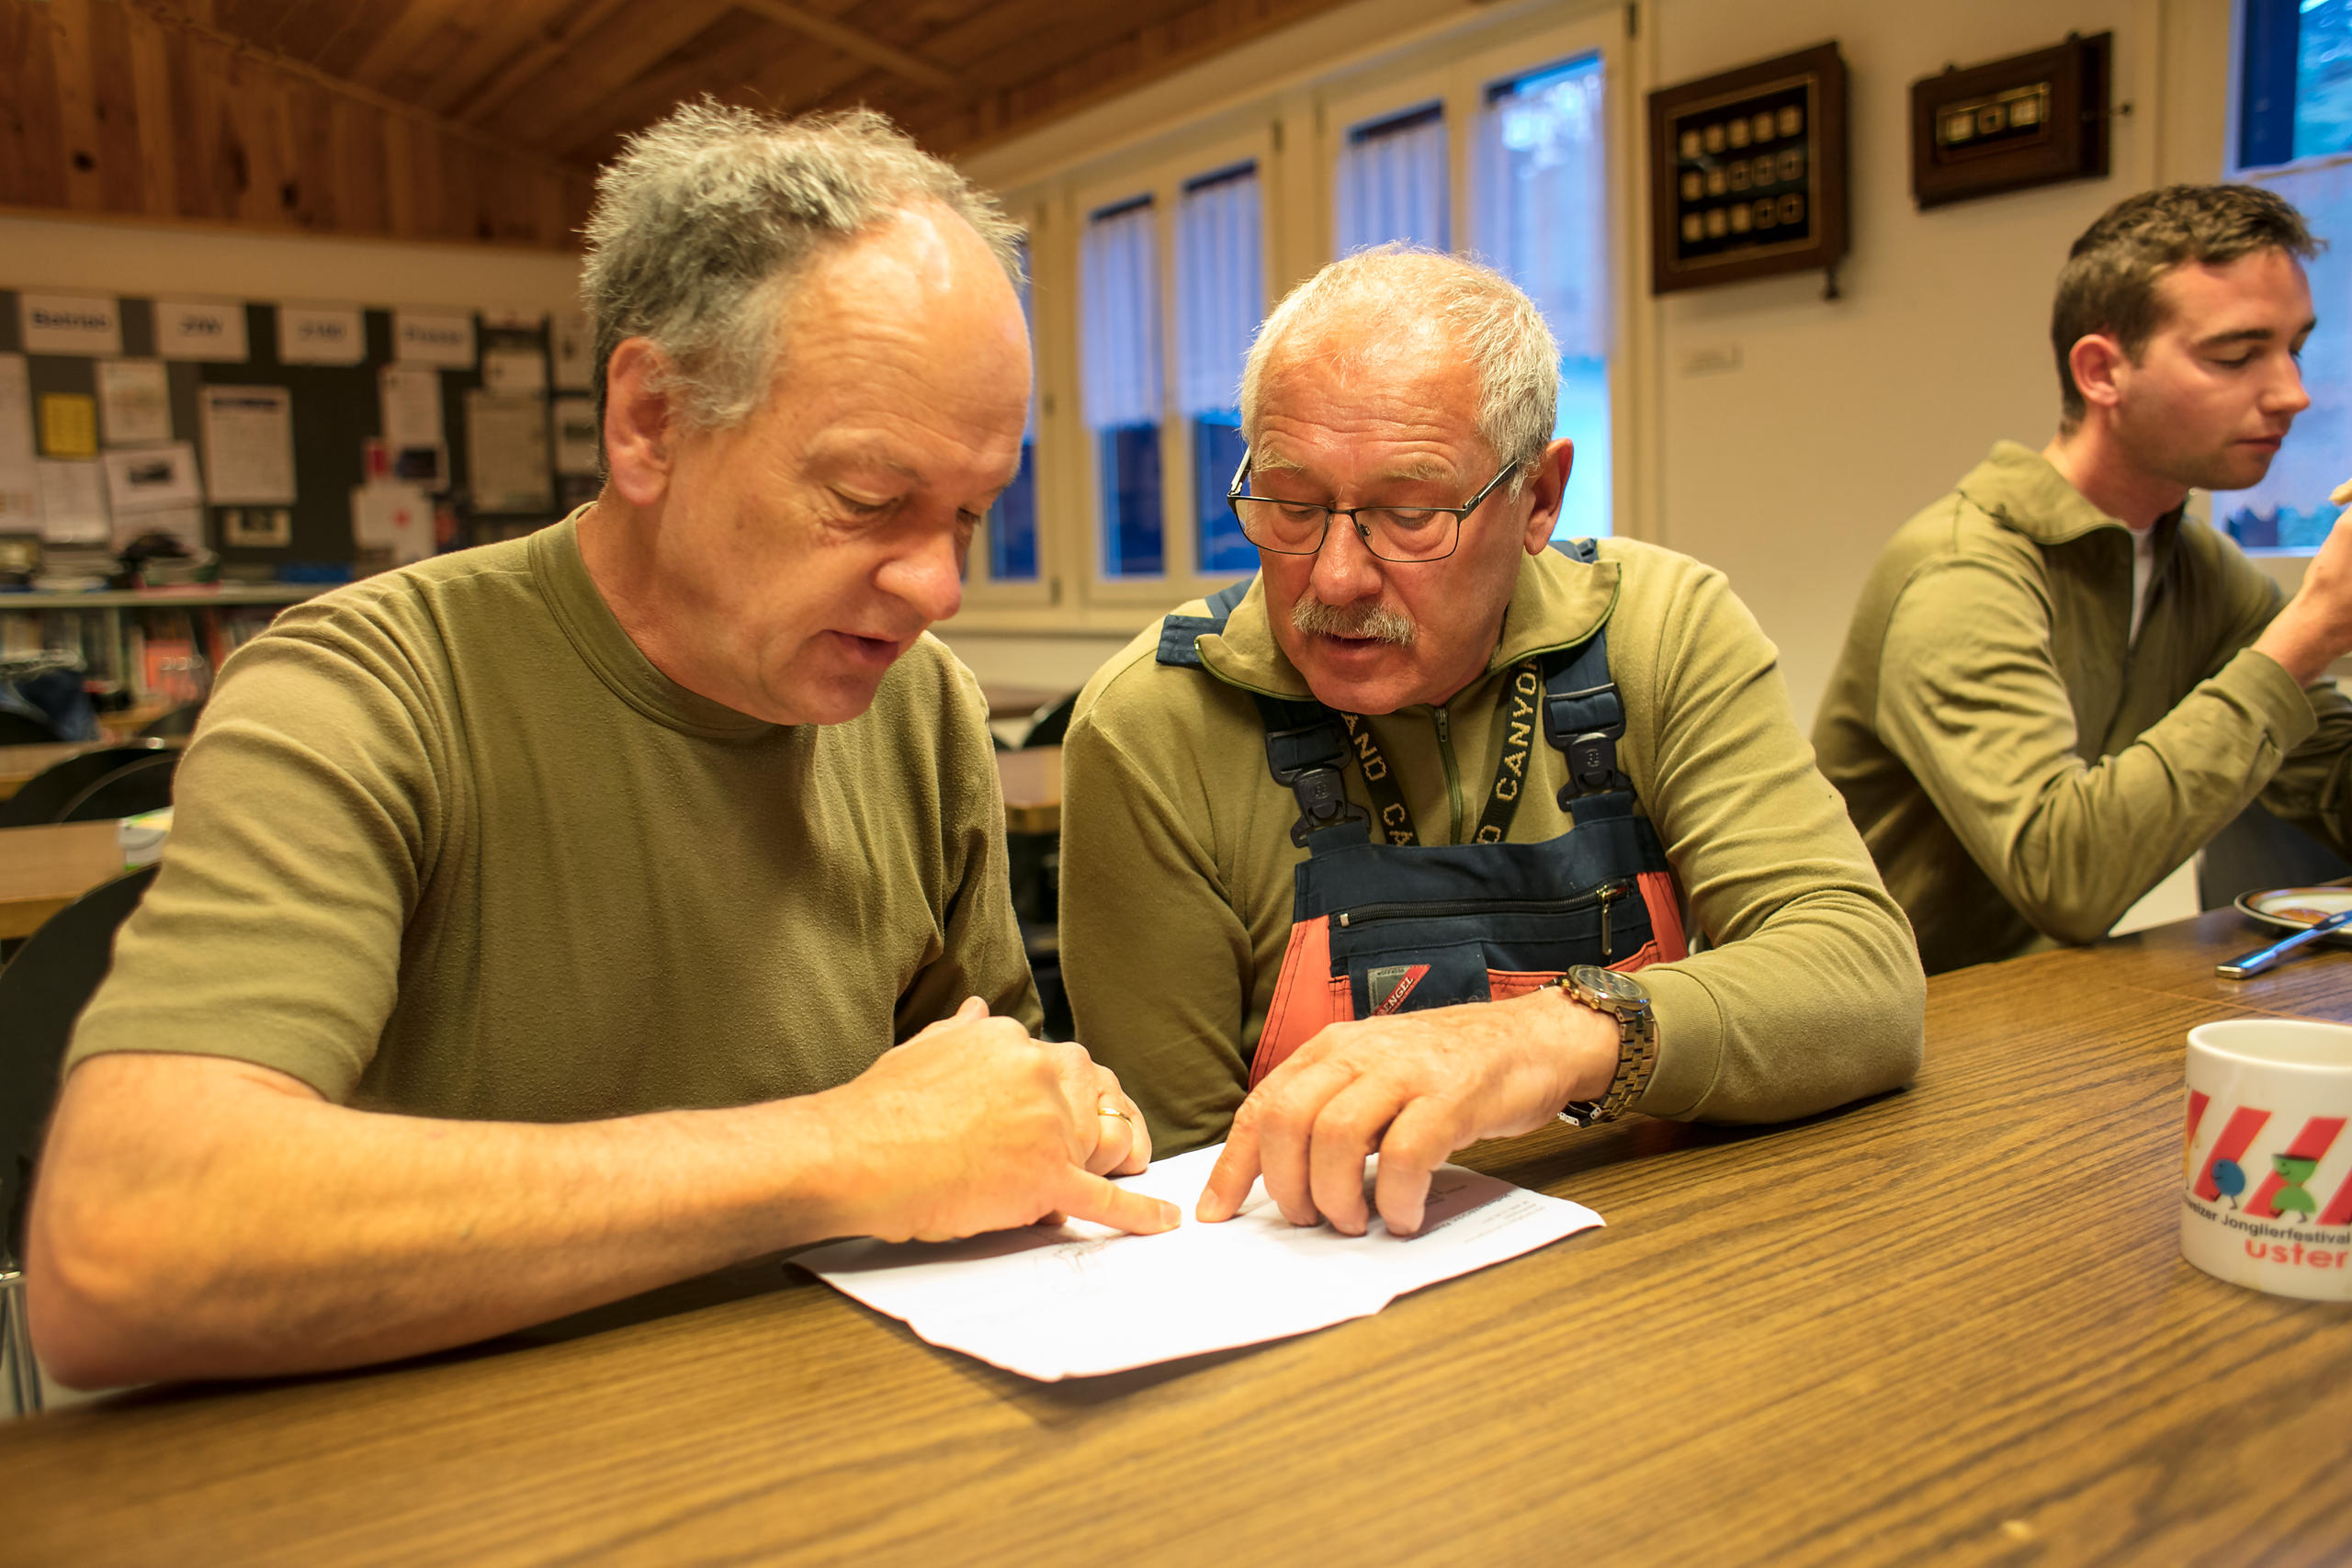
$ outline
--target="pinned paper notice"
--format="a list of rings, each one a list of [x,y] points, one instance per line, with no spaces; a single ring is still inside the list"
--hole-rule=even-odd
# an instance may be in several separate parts
[[[113,446],[168,442],[172,437],[167,372],[160,359],[100,361],[96,367],[96,381],[105,443]]]
[[[1164,1159],[1119,1185],[1175,1203],[1187,1218],[1175,1231],[1138,1237],[1084,1222],[995,1233],[949,1244],[843,1241],[799,1254],[791,1261],[870,1307],[905,1321],[923,1339],[1041,1381],[1095,1375],[1301,1334],[1378,1312],[1398,1295],[1506,1260],[1603,1222],[1595,1211],[1453,1165],[1434,1171],[1423,1227],[1414,1237],[1396,1237],[1375,1216],[1363,1237],[1290,1225],[1259,1183],[1234,1219],[1210,1225],[1189,1217],[1222,1145]]]
[[[429,495],[411,484],[377,484],[355,487],[352,491],[353,536],[359,547],[389,549],[394,565],[426,559],[434,551],[435,514]]]

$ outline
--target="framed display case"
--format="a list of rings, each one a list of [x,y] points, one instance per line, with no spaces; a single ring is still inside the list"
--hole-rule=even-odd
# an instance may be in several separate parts
[[[1847,81],[1842,59],[1833,42],[1653,93],[1649,97],[1653,246],[1652,292],[1662,293],[1779,274],[1835,268],[1848,246]]]
[[[1955,67],[1911,85],[1912,185],[1917,205],[1922,209],[2071,179],[2104,176],[2109,172],[2111,33],[2072,35],[2052,48],[1964,69]]]

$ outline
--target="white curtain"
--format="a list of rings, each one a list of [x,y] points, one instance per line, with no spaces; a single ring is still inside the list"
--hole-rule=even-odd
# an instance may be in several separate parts
[[[1177,216],[1176,254],[1178,384],[1181,413],[1186,418],[1231,411],[1238,406],[1238,385],[1248,349],[1264,310],[1261,186],[1255,166],[1203,179],[1183,191]]]
[[[1412,242],[1438,251],[1451,250],[1446,134],[1442,113],[1418,112],[1351,129],[1339,162],[1336,214],[1337,250],[1342,256],[1361,248],[1391,241]]]
[[[1607,265],[1607,203],[1601,62],[1591,57],[1492,88],[1483,119],[1474,189],[1477,252],[1525,289],[1542,310],[1566,358],[1606,356],[1611,334]]]
[[[1159,288],[1159,254],[1156,210],[1148,199],[1102,211],[1090,219],[1083,239],[1081,264],[1083,411],[1089,427],[1097,430],[1159,423],[1163,410]]]

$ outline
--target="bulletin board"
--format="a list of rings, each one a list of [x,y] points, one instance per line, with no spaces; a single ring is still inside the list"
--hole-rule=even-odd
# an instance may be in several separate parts
[[[423,307],[415,309],[234,301],[245,335],[243,358],[171,358],[175,344],[160,345],[156,299],[90,295],[114,309],[113,333],[94,335],[90,348],[26,341],[52,318],[30,312],[25,300],[57,299],[66,290],[0,289],[0,533],[27,532],[22,507],[10,513],[11,456],[29,448],[41,462],[103,460],[121,446],[107,425],[101,378],[120,378],[108,366],[126,363],[150,384],[159,367],[168,409],[168,431],[158,410],[133,443],[162,457],[182,443],[192,448],[203,490],[200,518],[201,542],[228,568],[347,564],[363,555],[354,526],[369,485],[413,484],[443,517],[434,547],[449,548],[525,532],[556,519],[595,491],[594,423],[587,412],[584,323],[574,317]],[[208,439],[208,407],[232,408],[238,400],[207,400],[208,389],[281,389],[292,479],[283,497],[248,503],[217,496]],[[431,391],[406,403],[412,436],[419,410],[433,417],[435,451],[405,453],[384,446],[391,400],[383,371],[395,367],[413,393],[425,377]],[[358,339],[332,351],[346,363],[309,363],[292,336],[313,321],[356,323]],[[99,409],[95,455],[52,453],[49,438],[87,439],[45,418]],[[116,544],[139,514],[115,511]],[[246,403],[268,415],[276,396],[261,391]],[[17,409],[8,383],[20,378],[27,400]],[[476,451],[476,435],[488,431],[496,450]],[[217,323],[232,341],[234,318],[221,313]]]

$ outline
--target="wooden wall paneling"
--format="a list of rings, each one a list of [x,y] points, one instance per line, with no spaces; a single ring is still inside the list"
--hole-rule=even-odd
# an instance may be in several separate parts
[[[15,205],[62,208],[67,205],[64,140],[58,107],[55,52],[48,7],[17,2],[0,7],[0,199]]]
[[[416,216],[416,234],[418,238],[437,239],[451,237],[453,231],[445,211],[443,174],[440,164],[438,140],[428,126],[415,120],[402,120],[400,132],[410,144],[411,174]]]
[[[891,6],[861,18],[858,26],[788,0],[736,0],[737,6],[779,24],[806,38],[826,43],[865,60],[902,81],[949,96],[959,96],[963,86],[955,74],[937,63],[896,46],[887,34],[933,31],[929,20],[913,7]]]
[[[870,64],[823,44],[811,43],[783,54],[725,97],[731,100],[779,115],[790,115],[831,103],[853,85],[878,75]]]
[[[182,212],[188,217],[225,221],[236,219],[246,169],[231,115],[230,50],[201,34],[179,34],[173,42],[175,98],[180,113],[186,151],[181,164]]]
[[[279,118],[274,75],[244,55],[230,51],[223,59],[222,102],[223,147],[235,182],[231,216],[243,222],[268,227],[283,226],[286,214],[279,196],[287,175],[280,159]]]
[[[423,235],[424,220],[420,203],[413,121],[379,114],[374,123],[380,141],[387,230],[396,238],[413,239]]]
[[[67,206],[77,212],[104,210],[104,180],[99,164],[100,152],[93,85],[90,0],[48,0],[44,7],[51,16],[50,41],[55,61],[58,118],[64,141]]]
[[[126,5],[115,7],[123,20],[135,110],[139,158],[141,169],[141,210],[149,216],[168,217],[178,214],[178,107],[174,100],[166,30],[143,10]]]
[[[291,217],[300,226],[331,232],[355,231],[345,209],[335,147],[334,96],[311,82],[289,78],[286,85],[286,123],[293,138],[291,164],[297,197]]]
[[[384,117],[379,109],[347,99],[334,99],[331,104],[331,156],[343,231],[363,234],[380,234],[390,231],[381,123]]]
[[[479,28],[467,51],[445,63],[433,81],[423,84],[413,96],[417,103],[437,114],[455,117],[481,86],[517,57],[558,37],[555,17],[566,7],[567,0],[509,0],[504,4],[471,18]]]
[[[128,8],[111,0],[95,6],[89,14],[93,97],[103,209],[113,213],[138,213],[146,209],[144,185],[145,160],[141,139],[138,86],[131,59]]]
[[[435,29],[448,26],[459,8],[460,0],[405,0],[363,54],[344,74],[350,80],[368,87],[383,89],[400,73],[406,62]]]
[[[537,38],[500,65],[477,87],[456,100],[455,115],[460,123],[479,126],[492,118],[504,104],[527,88],[536,91],[538,79],[616,11],[628,0],[593,0],[555,31],[543,30]]]
[[[562,156],[601,162],[621,136],[659,119],[681,101],[709,92],[722,96],[780,55],[808,47],[806,39],[738,9],[728,9],[654,67],[616,90],[587,103],[565,121],[544,131],[535,144]]]
[[[564,125],[626,87],[628,83],[695,38],[727,10],[726,0],[666,0],[661,5],[636,5],[622,8],[544,72],[534,93],[512,99],[486,121],[486,129],[526,147],[543,147],[548,130]]]

